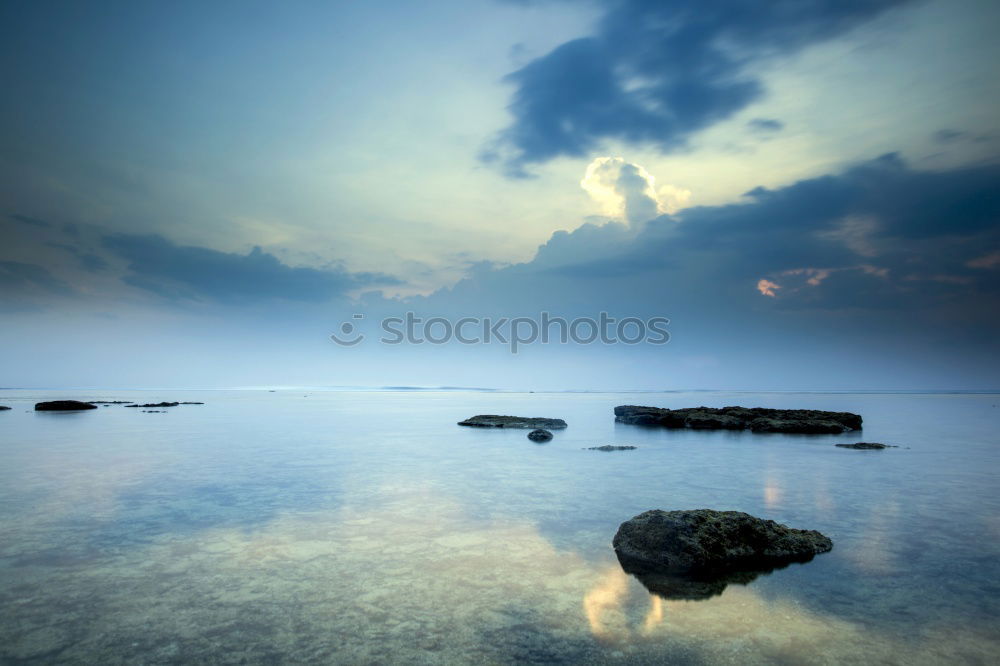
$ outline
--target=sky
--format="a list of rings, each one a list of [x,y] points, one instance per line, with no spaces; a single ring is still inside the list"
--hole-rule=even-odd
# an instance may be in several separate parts
[[[72,2],[11,0],[0,5],[0,319],[0,387],[476,386],[526,390],[728,389],[761,390],[987,390],[1000,388],[1000,41],[1000,4],[986,0],[673,0],[350,2]],[[407,314],[422,318],[528,318],[668,320],[669,342],[524,342],[514,353],[508,341],[385,344],[381,321]],[[346,324],[360,344],[336,344]]]

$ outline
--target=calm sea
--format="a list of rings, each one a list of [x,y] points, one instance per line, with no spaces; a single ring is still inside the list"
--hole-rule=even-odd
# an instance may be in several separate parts
[[[604,393],[358,392],[302,390],[273,391],[0,391],[0,451],[0,663],[427,663],[817,663],[1000,663],[1000,396],[976,394]],[[737,509],[797,527],[819,530],[834,539],[833,551],[697,601],[660,598],[621,570],[610,544],[620,522],[653,507]],[[617,404],[797,407],[860,412],[866,421],[863,434],[811,436],[657,430],[614,424],[612,409]],[[459,428],[456,421],[480,413],[560,417],[570,424],[549,443],[534,444],[520,431]],[[153,414],[117,405],[80,413],[34,413],[34,401],[57,398],[93,400],[201,400]],[[883,451],[853,451],[832,445],[863,440],[899,445]],[[634,450],[608,453],[583,449],[604,444],[635,445]]]

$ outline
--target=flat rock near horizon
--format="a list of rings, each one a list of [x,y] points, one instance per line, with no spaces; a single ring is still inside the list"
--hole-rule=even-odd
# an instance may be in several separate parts
[[[492,428],[511,428],[544,429],[548,430],[566,428],[567,424],[564,420],[556,418],[536,417],[527,417],[500,415],[478,415],[459,422],[458,425],[462,426]]]
[[[96,405],[84,402],[73,400],[58,400],[54,401],[47,401],[36,403],[34,407],[35,411],[77,411],[98,409]]]
[[[853,413],[803,409],[750,408],[739,406],[729,406],[720,408],[702,407],[671,409],[647,406],[622,405],[614,408],[616,422],[634,425],[655,426],[678,429],[683,428],[713,430],[750,430],[754,432],[796,433],[803,434],[837,434],[862,428],[862,416]]]

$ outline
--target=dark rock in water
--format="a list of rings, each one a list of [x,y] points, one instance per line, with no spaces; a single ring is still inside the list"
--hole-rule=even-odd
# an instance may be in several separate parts
[[[93,405],[108,405],[127,404],[131,404],[135,401],[126,401],[117,400],[113,401],[87,401]]]
[[[879,450],[889,448],[898,448],[897,446],[871,442],[859,442],[855,443],[839,443],[834,445],[838,447],[861,450]]]
[[[568,427],[563,419],[535,417],[526,417],[495,415],[478,415],[457,423],[458,425],[476,427],[513,428],[548,429],[559,429]]]
[[[166,413],[166,411],[164,410],[142,410],[143,413]]]
[[[837,434],[862,428],[862,416],[852,413],[797,409],[748,408],[736,406],[717,408],[701,407],[674,409],[629,405],[623,405],[614,408],[617,423],[673,428],[750,430],[754,432],[766,432],[820,434]]]
[[[613,451],[635,450],[638,447],[627,445],[601,445],[603,446],[590,447],[585,450],[592,450],[608,452]]]
[[[718,429],[741,430],[746,428],[745,421],[737,417],[724,414],[699,410],[688,413],[685,419],[685,427],[696,429]]]
[[[722,594],[729,584],[738,584],[747,585],[761,575],[765,575],[780,567],[769,567],[761,569],[683,575],[643,570],[631,570],[627,567],[623,567],[626,572],[636,577],[649,592],[669,600],[704,600]]]
[[[185,405],[203,405],[206,403],[202,402],[192,402],[188,401],[190,402],[181,402],[178,404]]]
[[[48,401],[36,403],[34,409],[37,411],[77,411],[97,409],[97,406],[89,403],[72,400],[58,400],[54,401]]]
[[[12,409],[8,406],[0,405],[0,411],[5,411],[10,410]]]
[[[621,524],[613,540],[613,545],[619,561],[627,572],[694,576],[717,575],[728,572],[767,569],[791,562],[808,562],[814,555],[832,550],[832,540],[816,531],[795,529],[741,512],[701,509],[674,511],[653,510],[645,512]]]
[[[173,407],[177,406],[182,403],[176,402],[161,402],[159,403],[133,404],[126,405],[127,407],[140,408],[152,408],[169,407]]]
[[[551,440],[553,438],[553,434],[549,431],[544,429],[535,429],[527,434],[528,439],[535,442],[543,442]]]

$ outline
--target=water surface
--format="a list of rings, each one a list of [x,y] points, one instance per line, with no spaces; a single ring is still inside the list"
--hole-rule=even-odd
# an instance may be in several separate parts
[[[4,663],[605,663],[1000,663],[1000,522],[999,396],[960,394],[751,394],[741,393],[580,394],[449,392],[340,392],[268,391],[2,391],[0,402],[14,408],[0,416],[0,661]],[[622,571],[609,544],[619,523],[646,509],[704,508],[739,510],[830,535],[835,550],[700,601],[661,599]],[[860,412],[866,420],[863,435],[821,436],[658,430],[615,424],[611,410],[617,404],[800,407]],[[526,439],[524,431],[459,428],[455,422],[481,412],[565,418],[570,427],[541,446]],[[81,413],[34,413],[34,401],[54,398],[205,401],[152,414],[116,405]],[[886,451],[852,451],[832,446],[861,439],[900,445]],[[631,444],[639,449],[610,453],[582,450],[604,444]]]

